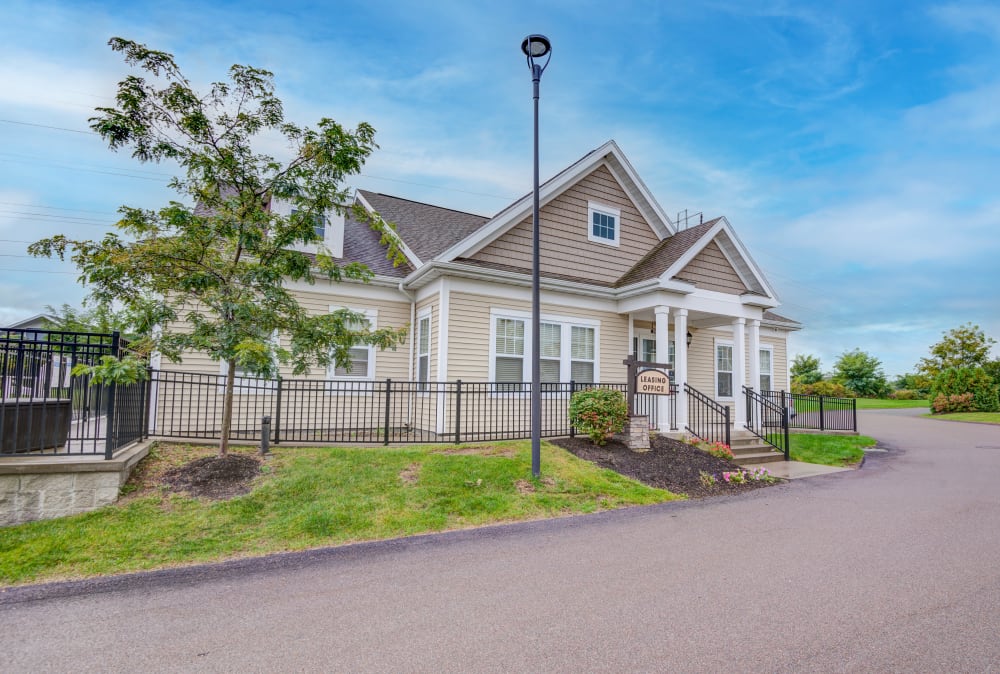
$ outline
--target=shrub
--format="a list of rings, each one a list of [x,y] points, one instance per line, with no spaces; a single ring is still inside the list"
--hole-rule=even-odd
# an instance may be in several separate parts
[[[909,389],[899,389],[889,394],[889,399],[902,400],[917,400],[921,399],[921,394],[917,391]]]
[[[818,395],[834,397],[855,397],[844,385],[826,380],[808,384],[792,383],[792,393],[807,395]]]
[[[1000,410],[1000,399],[998,399],[997,387],[990,376],[981,368],[959,367],[942,370],[933,381],[930,392],[931,398],[936,403],[940,395],[949,398],[966,394],[972,394],[971,410],[966,411],[994,412]]]
[[[608,389],[590,388],[573,394],[569,407],[569,418],[572,425],[585,434],[597,445],[604,445],[608,434],[622,431],[627,417],[627,406],[624,394],[620,391]]]
[[[974,411],[973,393],[965,393],[964,394],[948,395],[941,394],[934,398],[932,405],[934,413],[939,413],[969,412]]]

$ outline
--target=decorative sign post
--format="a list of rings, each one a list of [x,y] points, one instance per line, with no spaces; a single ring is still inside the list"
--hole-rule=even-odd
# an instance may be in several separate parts
[[[650,449],[648,416],[644,415],[637,415],[635,409],[635,395],[639,393],[650,395],[671,395],[669,368],[669,364],[641,361],[629,356],[623,363],[628,367],[627,390],[628,421],[623,433],[627,445],[634,451],[645,451]]]

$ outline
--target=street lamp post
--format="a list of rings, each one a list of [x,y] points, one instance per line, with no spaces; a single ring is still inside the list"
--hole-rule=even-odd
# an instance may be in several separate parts
[[[531,422],[532,475],[536,477],[540,476],[540,442],[541,420],[540,371],[540,263],[539,246],[540,234],[539,211],[539,134],[538,130],[539,90],[540,78],[551,57],[551,43],[545,36],[532,34],[523,40],[521,47],[525,55],[532,74],[534,107],[534,166],[533,189],[533,249],[532,272],[532,343]],[[537,62],[544,58],[544,63]]]

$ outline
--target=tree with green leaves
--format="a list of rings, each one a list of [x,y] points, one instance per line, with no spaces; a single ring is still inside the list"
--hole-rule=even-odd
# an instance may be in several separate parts
[[[83,307],[77,308],[65,303],[58,308],[48,305],[44,308],[49,317],[44,320],[47,329],[70,332],[86,332],[109,333],[117,331],[128,338],[135,339],[151,331],[145,326],[138,326],[136,320],[125,310],[117,310],[111,304],[103,303],[94,305],[85,301]]]
[[[951,368],[981,368],[990,361],[990,351],[996,340],[989,336],[978,326],[970,322],[943,333],[943,339],[930,347],[930,356],[921,359],[916,366],[918,372],[933,380],[941,371]]]
[[[822,380],[823,376],[821,370],[821,362],[818,357],[808,354],[797,354],[793,359],[790,368],[790,373],[793,383],[804,384],[802,385],[812,384]]]
[[[878,397],[887,394],[889,387],[879,359],[857,348],[851,351],[845,351],[838,359],[834,365],[834,372],[833,381],[842,384],[856,395],[863,397]]]
[[[263,376],[275,376],[277,363],[290,363],[297,374],[313,366],[348,365],[350,349],[359,343],[392,349],[405,338],[405,329],[368,329],[363,315],[345,309],[318,316],[309,315],[286,286],[291,281],[313,283],[318,277],[367,282],[373,273],[359,263],[337,264],[314,229],[315,219],[348,211],[380,233],[389,258],[398,263],[404,259],[393,229],[352,202],[343,180],[358,171],[376,147],[373,127],[363,122],[352,131],[325,117],[312,129],[287,122],[270,72],[248,66],[232,65],[227,80],[214,83],[205,94],[196,92],[171,55],[119,37],[108,42],[139,74],[130,74],[119,83],[115,107],[100,107],[89,123],[114,151],[127,147],[139,162],[172,161],[182,172],[169,183],[182,199],[155,210],[121,206],[117,230],[95,241],[56,236],[33,243],[28,251],[37,256],[72,256],[93,302],[118,303],[148,324],[161,326],[147,345],[175,361],[186,351],[201,351],[228,365],[221,428],[220,456],[228,451],[236,367]],[[283,160],[257,151],[262,135],[272,143],[279,135],[290,150]],[[292,215],[281,215],[269,206],[276,201],[292,205]],[[304,243],[320,246],[315,258],[294,249]],[[282,335],[282,347],[271,338],[276,333]]]

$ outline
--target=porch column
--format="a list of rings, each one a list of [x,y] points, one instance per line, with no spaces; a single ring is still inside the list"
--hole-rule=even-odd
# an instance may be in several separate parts
[[[688,309],[676,309],[674,321],[675,333],[675,382],[677,389],[676,412],[677,416],[676,423],[678,430],[683,431],[687,425],[688,418],[687,413],[687,397],[683,387],[687,382],[687,365],[688,361],[687,346],[687,323]]]
[[[742,390],[745,385],[746,367],[746,349],[745,318],[735,318],[733,322],[733,391],[735,406],[735,414],[734,425],[737,430],[742,430],[746,424],[746,398]]]
[[[760,328],[761,320],[754,319],[749,322],[749,381],[748,388],[760,389]]]
[[[669,351],[669,307],[657,305],[654,309],[655,321],[655,333],[657,362],[666,362]],[[658,429],[662,432],[670,431],[669,406],[669,399],[665,396],[656,396],[657,408]]]

